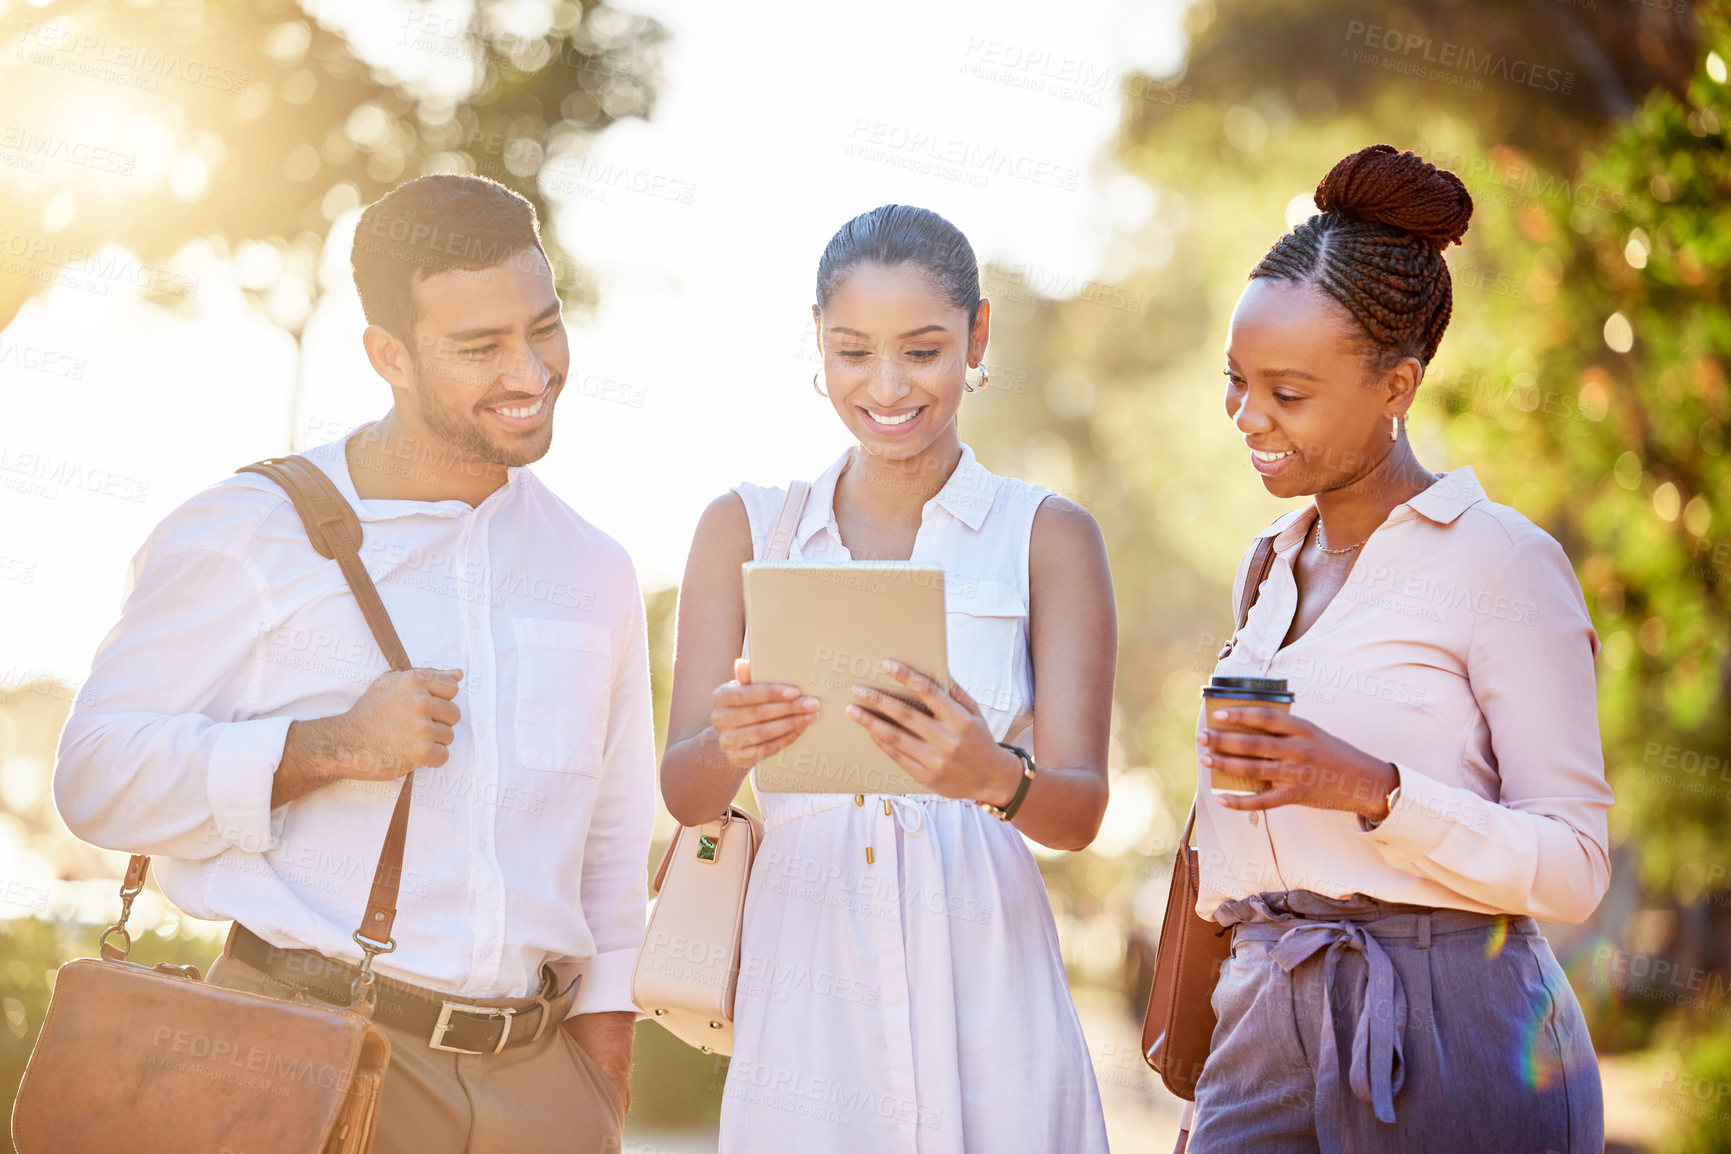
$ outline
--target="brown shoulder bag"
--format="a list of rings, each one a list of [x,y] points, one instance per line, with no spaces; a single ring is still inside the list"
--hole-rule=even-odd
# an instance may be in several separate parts
[[[1199,894],[1199,851],[1190,844],[1196,813],[1194,801],[1178,845],[1156,956],[1152,987],[1142,1034],[1142,1047],[1146,1059],[1172,1093],[1191,1102],[1209,1051],[1216,1018],[1211,1001],[1220,970],[1231,949],[1231,935],[1214,921],[1198,916],[1195,909]],[[1235,633],[1243,628],[1274,558],[1273,536],[1257,539],[1238,600]],[[1229,642],[1219,657],[1224,658],[1234,642]]]
[[[209,985],[192,966],[146,966],[126,961],[132,943],[125,924],[148,871],[148,856],[132,856],[121,889],[121,918],[100,936],[100,957],[73,960],[59,968],[48,1010],[18,1091],[10,1124],[18,1154],[62,1154],[124,1147],[133,1154],[178,1154],[225,1151],[282,1154],[368,1154],[390,1051],[389,1039],[372,1023],[374,955],[390,952],[414,775],[403,778],[356,941],[365,955],[347,1010],[312,1000],[287,1000]],[[363,533],[353,509],[319,468],[301,456],[264,460],[238,471],[264,474],[288,492],[318,553],[337,561],[392,669],[408,669],[411,663],[358,553]]]

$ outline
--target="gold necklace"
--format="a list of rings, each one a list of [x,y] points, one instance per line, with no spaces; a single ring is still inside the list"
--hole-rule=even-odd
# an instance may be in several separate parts
[[[1361,547],[1367,541],[1368,537],[1355,544],[1340,549],[1331,549],[1326,546],[1323,526],[1319,515],[1315,522],[1314,529],[1315,545],[1321,552],[1331,555],[1342,555],[1353,551]]]

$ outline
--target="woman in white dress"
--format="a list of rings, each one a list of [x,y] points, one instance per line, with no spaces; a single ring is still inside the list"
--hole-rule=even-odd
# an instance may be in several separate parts
[[[722,1152],[1105,1154],[1107,1139],[1092,1064],[1068,990],[1049,902],[1024,836],[1058,849],[1081,850],[1095,837],[1107,801],[1106,760],[1116,645],[1115,609],[1103,540],[1087,512],[1048,491],[986,471],[957,437],[957,411],[986,350],[990,319],[971,245],[946,219],[923,209],[887,205],[848,222],[831,241],[819,265],[814,316],[824,394],[858,442],[811,484],[789,556],[810,561],[909,560],[945,567],[950,694],[917,670],[889,669],[933,711],[931,717],[858,686],[855,701],[848,714],[931,795],[760,794],[766,828],[747,900],[733,1053],[721,1114]],[[715,500],[700,520],[681,587],[670,726],[661,779],[667,807],[682,824],[700,824],[725,811],[749,769],[795,740],[818,706],[792,685],[752,684],[742,652],[745,627],[740,565],[763,554],[785,493],[745,484]]]

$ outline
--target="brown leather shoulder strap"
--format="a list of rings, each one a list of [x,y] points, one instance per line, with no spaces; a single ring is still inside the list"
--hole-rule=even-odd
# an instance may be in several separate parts
[[[1262,584],[1270,571],[1275,554],[1274,539],[1272,535],[1257,538],[1248,568],[1244,586],[1240,591],[1236,614],[1236,629],[1242,629],[1247,621],[1249,612],[1256,601]]]
[[[277,483],[290,496],[315,549],[324,557],[336,560],[380,648],[393,670],[409,669],[412,664],[374,584],[359,557],[363,529],[353,508],[321,469],[303,456],[296,455],[259,461],[236,471],[257,473]],[[356,935],[383,949],[395,948],[392,937],[406,844],[406,825],[412,801],[413,772],[404,776],[377,865],[365,913]]]
[[[273,480],[287,493],[299,513],[314,548],[324,557],[337,561],[380,648],[393,670],[408,670],[412,664],[373,583],[358,555],[363,536],[360,522],[352,507],[323,471],[305,457],[297,456],[273,458],[247,465],[236,472],[253,472]]]
[[[1185,850],[1189,847],[1196,819],[1196,809],[1197,803],[1193,799],[1193,804],[1187,818],[1186,824],[1181,834],[1179,842],[1179,859],[1183,859]]]

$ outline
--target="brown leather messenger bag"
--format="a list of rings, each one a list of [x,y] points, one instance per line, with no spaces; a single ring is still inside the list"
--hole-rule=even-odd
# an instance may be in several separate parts
[[[121,918],[101,935],[99,958],[74,959],[58,969],[50,1004],[17,1094],[11,1131],[18,1154],[72,1154],[123,1147],[136,1154],[368,1154],[390,1051],[389,1039],[370,1021],[376,1000],[373,958],[390,951],[414,778],[403,778],[356,941],[365,955],[345,1009],[312,1000],[286,1000],[209,985],[191,966],[146,966],[126,961],[132,942],[125,923],[144,884],[150,858],[132,856],[121,889]],[[318,553],[337,562],[392,670],[405,670],[411,664],[377,591],[359,558],[362,529],[352,507],[318,467],[301,456],[260,461],[238,471],[263,474],[288,492]]]
[[[1200,873],[1197,849],[1189,844],[1197,815],[1194,801],[1178,845],[1157,952],[1153,981],[1142,1034],[1142,1046],[1146,1061],[1172,1093],[1192,1102],[1208,1054],[1216,1021],[1211,998],[1222,966],[1231,950],[1231,934],[1212,920],[1199,917],[1194,909],[1199,895]],[[1258,537],[1238,600],[1235,633],[1243,628],[1274,557],[1273,536]],[[1223,660],[1234,642],[1229,642],[1219,656]]]

